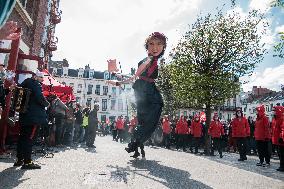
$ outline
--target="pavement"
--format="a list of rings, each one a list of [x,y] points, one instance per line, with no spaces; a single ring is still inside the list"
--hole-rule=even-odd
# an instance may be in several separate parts
[[[220,159],[219,156],[203,156],[175,150],[170,150],[159,147],[145,147],[146,155],[146,159],[139,158],[135,160],[123,150],[126,145],[113,141],[110,136],[102,137],[98,136],[95,143],[97,149],[89,149],[82,145],[72,147],[58,148],[54,148],[54,157],[42,157],[40,153],[35,157],[35,162],[41,165],[43,169],[37,170],[22,170],[18,167],[12,167],[15,160],[15,153],[10,156],[0,159],[0,189],[8,189],[12,188],[27,189],[49,188],[54,189],[75,189],[79,188],[96,189],[114,188],[161,189],[167,188],[176,189],[196,188],[205,189],[213,188],[222,189],[256,189],[260,188],[267,189],[284,189],[284,173],[277,172],[275,169],[279,167],[279,160],[273,158],[270,167],[258,167],[254,165],[258,162],[257,156],[248,156],[248,161],[242,162],[237,162],[238,154],[232,153],[225,153],[224,158]]]

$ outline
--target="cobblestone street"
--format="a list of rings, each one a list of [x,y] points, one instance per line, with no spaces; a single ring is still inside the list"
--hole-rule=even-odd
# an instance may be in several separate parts
[[[284,174],[280,173],[275,170],[278,166],[278,161],[272,160],[272,165],[268,168],[256,167],[257,157],[249,156],[248,162],[237,162],[238,154],[226,154],[222,160],[218,156],[212,157],[207,157],[195,155],[174,150],[167,150],[163,148],[155,147],[146,147],[146,160],[140,159],[133,160],[124,150],[125,144],[116,143],[109,137],[97,137],[96,145],[98,150],[90,150],[84,147],[54,149],[55,153],[54,158],[49,158],[35,157],[37,163],[43,167],[39,170],[30,170],[26,171],[13,167],[14,155],[12,158],[0,159],[0,188],[86,188],[185,188],[228,188],[232,189],[249,188],[284,188]]]

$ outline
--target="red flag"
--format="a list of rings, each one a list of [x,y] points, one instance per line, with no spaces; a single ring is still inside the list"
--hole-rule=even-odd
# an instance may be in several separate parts
[[[117,68],[116,59],[111,60],[113,59],[109,59],[108,61],[107,59],[108,65],[108,72],[113,73],[114,72],[118,72],[119,70]]]

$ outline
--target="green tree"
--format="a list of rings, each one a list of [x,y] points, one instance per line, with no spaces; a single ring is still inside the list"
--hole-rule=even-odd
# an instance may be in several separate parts
[[[160,90],[163,97],[164,103],[163,114],[172,116],[175,115],[175,111],[177,110],[178,106],[174,96],[173,88],[170,82],[169,67],[169,65],[167,65],[164,63],[164,59],[162,59],[160,64],[159,75],[157,81],[157,85]]]
[[[233,97],[239,92],[240,86],[239,77],[252,73],[256,65],[263,60],[263,56],[265,52],[264,45],[260,41],[264,31],[259,32],[257,28],[261,22],[265,31],[268,25],[263,20],[263,16],[257,11],[251,11],[245,18],[236,12],[224,15],[221,10],[215,15],[209,14],[203,17],[199,16],[197,20],[179,42],[171,53],[171,63],[169,67],[170,78],[170,82],[173,88],[174,94],[178,101],[187,101],[188,106],[195,107],[204,107],[206,115],[206,133],[211,120],[212,107],[223,104],[226,99]],[[209,153],[209,137],[206,136],[207,141],[206,152]]]
[[[284,31],[282,31],[278,33],[279,37],[279,42],[274,46],[274,50],[276,54],[273,56],[281,57],[279,58],[284,58]],[[278,7],[284,9],[284,1],[282,0],[272,0],[271,2],[271,6],[274,7]]]
[[[273,56],[281,57],[279,58],[284,58],[284,32],[279,32],[279,41],[280,39],[279,43],[278,43],[274,46],[274,50],[276,54]]]

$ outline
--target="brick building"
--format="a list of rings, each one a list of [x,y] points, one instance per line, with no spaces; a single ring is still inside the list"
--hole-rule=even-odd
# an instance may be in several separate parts
[[[22,31],[20,46],[20,52],[25,54],[38,56],[42,58],[45,63],[47,63],[52,55],[52,51],[57,50],[56,45],[57,39],[54,35],[55,29],[56,24],[60,23],[61,19],[61,11],[59,11],[59,0],[16,0],[16,3],[8,19],[8,21],[12,20],[17,22],[19,27],[21,27]],[[4,41],[4,44],[2,41],[2,47],[8,48],[11,41]]]
[[[262,88],[261,86],[257,87],[258,86],[253,86],[252,91],[252,95],[257,96],[262,96],[273,92],[275,92],[271,90],[266,88]]]

